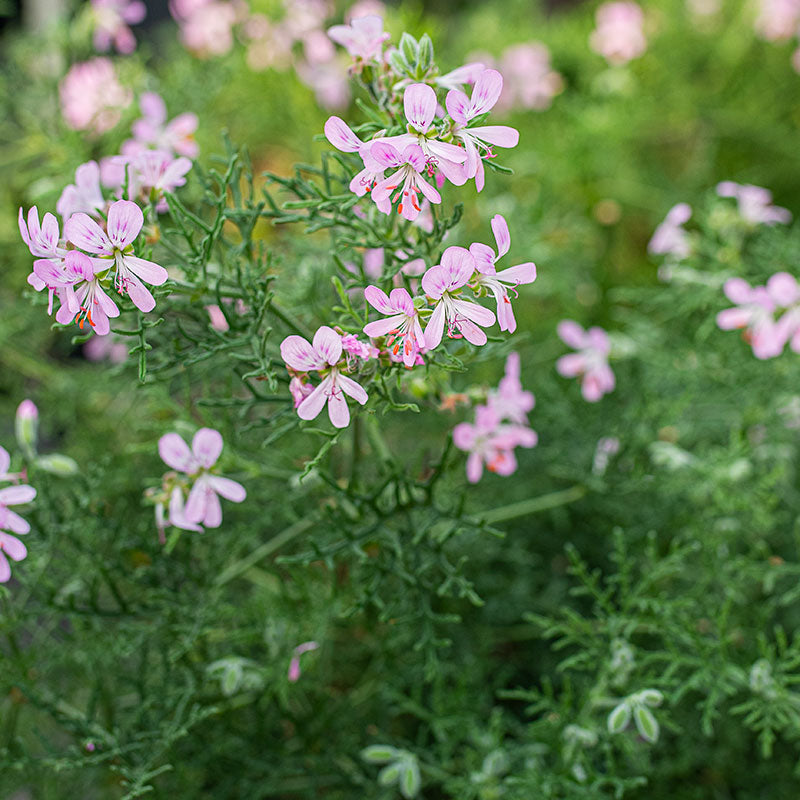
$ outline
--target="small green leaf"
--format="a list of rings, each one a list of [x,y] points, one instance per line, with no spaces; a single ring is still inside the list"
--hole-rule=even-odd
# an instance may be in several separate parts
[[[400,790],[404,797],[409,799],[413,798],[418,794],[421,784],[421,779],[419,767],[416,757],[411,756],[398,763],[402,764],[402,770],[400,778]]]
[[[388,786],[394,784],[399,779],[402,763],[402,761],[397,761],[383,768],[378,775],[378,781],[381,786]]]
[[[387,745],[377,744],[368,747],[361,751],[361,758],[371,763],[385,763],[393,760],[397,758],[400,752],[397,749]]]
[[[613,709],[608,718],[608,729],[611,734],[618,733],[624,730],[630,722],[631,714],[631,709],[628,701],[624,701]]]
[[[634,710],[633,714],[636,727],[639,733],[644,739],[650,743],[655,743],[659,735],[659,726],[655,718],[650,710],[643,706],[637,706]]]

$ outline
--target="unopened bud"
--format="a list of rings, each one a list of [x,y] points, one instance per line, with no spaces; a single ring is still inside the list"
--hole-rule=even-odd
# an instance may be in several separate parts
[[[38,426],[38,410],[35,404],[29,399],[26,399],[21,402],[16,411],[15,426],[15,432],[17,441],[20,447],[30,459],[33,457],[36,450]]]
[[[36,466],[49,473],[64,477],[76,474],[79,470],[78,464],[71,457],[56,453],[38,457],[35,462]]]

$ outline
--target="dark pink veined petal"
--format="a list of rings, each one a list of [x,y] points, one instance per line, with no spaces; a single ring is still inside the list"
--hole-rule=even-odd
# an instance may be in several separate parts
[[[446,249],[442,255],[441,261],[441,265],[449,279],[448,289],[451,290],[459,288],[466,284],[475,270],[475,261],[468,249],[458,246],[451,246]]]
[[[369,285],[364,290],[365,299],[376,309],[383,314],[389,314],[394,313],[397,309],[383,290],[378,287],[373,285]]]
[[[470,451],[474,445],[477,436],[475,426],[467,422],[463,422],[455,426],[452,433],[453,441],[456,447],[463,451]]]
[[[141,311],[146,313],[153,310],[156,304],[155,300],[152,294],[134,274],[130,273],[126,276],[124,284],[125,289],[134,305]]]
[[[190,474],[197,471],[198,465],[189,447],[182,437],[178,434],[173,432],[164,435],[159,439],[158,446],[159,455],[168,466],[178,471]]]
[[[503,78],[497,70],[487,69],[481,73],[474,85],[470,105],[470,118],[474,118],[491,110],[499,99],[503,85]]]
[[[579,353],[571,353],[559,358],[556,363],[556,369],[559,374],[564,377],[574,377],[584,372],[586,363],[583,355]]]
[[[572,320],[561,320],[557,326],[557,334],[565,344],[576,349],[584,348],[586,341],[586,335],[583,328],[576,322]]]
[[[334,365],[340,360],[342,353],[342,344],[340,335],[328,326],[321,326],[315,334],[312,343],[314,348],[329,365]]]
[[[411,144],[403,149],[401,156],[402,161],[410,166],[417,172],[422,172],[427,162],[425,154],[419,144]]]
[[[364,143],[356,135],[342,119],[337,116],[331,116],[326,122],[324,126],[324,133],[329,142],[337,149],[344,152],[358,152]]]
[[[44,215],[41,228],[41,237],[48,247],[54,251],[58,245],[59,233],[59,226],[56,218],[52,213],[48,212]]]
[[[337,379],[336,383],[344,393],[356,400],[359,404],[364,405],[368,399],[368,394],[360,384],[348,377],[340,374]]]
[[[144,221],[143,213],[137,204],[127,200],[118,200],[109,206],[107,230],[109,239],[116,248],[122,250],[133,242],[138,236]]]
[[[468,113],[470,105],[469,99],[465,93],[456,89],[449,91],[446,97],[445,104],[448,113],[455,122],[460,125],[466,125],[469,120]]]
[[[491,327],[495,322],[495,314],[490,310],[476,303],[458,299],[452,301],[454,306],[463,317],[483,327]]]
[[[473,257],[475,264],[475,268],[481,273],[487,275],[494,275],[497,271],[494,263],[496,258],[494,250],[490,247],[481,243],[474,243],[470,245],[469,252]]]
[[[519,143],[519,132],[514,128],[507,126],[480,126],[468,129],[470,134],[487,143],[505,148],[513,148]]]
[[[65,237],[77,247],[95,255],[112,255],[114,248],[109,238],[96,221],[83,212],[79,212],[72,215],[65,225]]]
[[[427,140],[426,145],[431,154],[439,161],[444,160],[450,161],[454,164],[463,164],[467,158],[466,150],[456,145],[438,141],[439,140]]]
[[[0,583],[6,583],[10,579],[11,575],[11,569],[8,561],[6,557],[0,549]]]
[[[0,506],[7,506],[23,504],[30,502],[36,497],[36,489],[27,485],[21,485],[17,486],[10,486],[0,490]]]
[[[235,481],[224,477],[214,475],[210,475],[206,478],[214,491],[227,500],[238,503],[243,502],[246,498],[246,490],[242,485]]]
[[[328,413],[331,423],[337,428],[344,428],[348,426],[350,419],[350,414],[348,406],[343,393],[340,391],[333,391],[328,399]]]
[[[528,284],[534,282],[537,276],[535,264],[531,261],[526,263],[514,266],[502,271],[497,274],[499,280],[515,285]]]
[[[33,272],[45,286],[52,287],[61,286],[78,279],[73,279],[66,275],[63,269],[58,266],[48,259],[37,259],[33,265]]]
[[[366,335],[373,338],[384,336],[396,329],[402,324],[405,318],[402,314],[396,315],[372,322],[364,326],[363,330]]]
[[[421,281],[423,289],[428,296],[438,300],[449,287],[450,283],[450,276],[444,265],[436,265],[428,269],[423,276]]]
[[[466,466],[466,473],[468,481],[473,484],[478,482],[482,476],[483,470],[483,460],[480,454],[475,452],[468,455]]]
[[[370,145],[369,152],[369,157],[378,165],[383,168],[395,168],[404,163],[402,156],[395,146],[385,141],[377,140]]]
[[[24,544],[17,538],[8,534],[0,532],[0,549],[16,562],[23,560],[27,555],[27,550]]]
[[[206,468],[210,468],[216,463],[223,449],[223,439],[219,431],[207,427],[203,427],[196,432],[193,438],[192,445],[192,453],[194,457],[200,465]]]
[[[413,301],[406,288],[396,288],[391,291],[389,298],[392,309],[399,311],[408,316],[413,316],[415,312]]]
[[[407,121],[421,133],[426,133],[436,114],[437,101],[435,91],[429,86],[425,84],[412,84],[406,88],[404,95],[404,108]]]
[[[498,259],[509,251],[511,242],[509,229],[506,221],[502,215],[498,214],[491,219],[491,225],[498,248]]]
[[[151,261],[131,255],[125,255],[123,258],[124,264],[135,274],[144,281],[152,285],[157,286],[161,285],[166,282],[169,276],[167,270],[163,267]]]
[[[741,278],[731,278],[724,283],[723,290],[728,299],[739,305],[751,302],[753,301],[753,290],[747,282]]]
[[[320,368],[324,365],[324,361],[314,348],[305,338],[298,335],[290,335],[283,340],[280,346],[281,356],[285,363],[292,369],[303,372]]]
[[[332,382],[332,378],[329,374],[298,406],[296,410],[298,415],[301,419],[308,420],[315,419],[319,414],[324,406],[328,396]]]
[[[425,345],[428,350],[434,350],[440,343],[443,335],[445,318],[445,310],[443,302],[439,302],[435,308],[427,324],[424,334]]]

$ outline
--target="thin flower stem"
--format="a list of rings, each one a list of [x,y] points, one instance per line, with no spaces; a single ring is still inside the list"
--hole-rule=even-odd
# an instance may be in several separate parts
[[[482,519],[491,524],[518,518],[524,516],[577,501],[586,494],[587,489],[579,484],[568,489],[554,492],[526,500],[493,509],[480,516]]]

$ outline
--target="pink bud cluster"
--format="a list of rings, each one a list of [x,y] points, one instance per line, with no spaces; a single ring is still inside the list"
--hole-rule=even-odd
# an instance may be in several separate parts
[[[486,404],[475,406],[474,423],[462,422],[453,429],[453,441],[457,448],[468,453],[466,468],[467,479],[471,483],[477,483],[482,476],[484,465],[491,472],[504,476],[512,474],[518,468],[514,451],[516,447],[534,447],[538,440],[537,434],[528,425],[527,414],[534,407],[535,399],[532,393],[523,390],[520,380],[520,361],[518,353],[511,353],[507,359],[504,376],[497,388],[489,392]]]
[[[646,51],[647,43],[643,28],[644,24],[644,15],[640,6],[636,3],[629,0],[622,0],[605,3],[598,8],[596,14],[596,27],[590,37],[590,45],[593,50],[602,56],[612,65],[622,65],[642,55]]]
[[[136,42],[129,25],[134,25],[143,21],[146,15],[146,4],[141,0],[91,0],[92,17],[94,26],[94,36],[93,41],[95,49],[101,52],[109,51],[112,46],[120,53],[129,54],[135,50]]]
[[[474,126],[472,122],[492,109],[500,97],[504,81],[498,71],[481,69],[469,98],[461,89],[451,89],[445,98],[446,114],[438,117],[440,107],[435,88],[418,82],[405,88],[403,101],[407,132],[399,135],[363,141],[338,117],[332,117],[325,123],[325,134],[331,144],[343,152],[358,153],[365,167],[351,181],[350,190],[360,197],[369,194],[380,211],[387,214],[395,207],[397,213],[412,221],[420,215],[423,197],[433,204],[442,203],[438,189],[447,181],[459,186],[473,178],[479,192],[484,186],[484,159],[494,157],[493,146],[508,148],[515,147],[519,139],[518,131],[508,126]],[[427,179],[433,179],[436,186],[431,185]]]
[[[26,221],[20,207],[18,220],[21,236],[35,259],[28,282],[37,292],[47,288],[49,293],[48,313],[52,313],[54,297],[60,301],[55,319],[63,325],[75,321],[83,331],[86,322],[89,329],[102,336],[110,332],[109,318],[119,317],[120,309],[107,293],[112,287],[119,295],[128,295],[135,306],[146,313],[155,307],[155,300],[144,284],[161,285],[168,279],[167,271],[160,265],[134,255],[134,244],[144,223],[143,211],[132,201],[120,200],[110,204],[103,226],[84,212],[73,213],[66,221],[62,239],[58,221],[50,212],[46,213],[40,226],[38,211],[35,206],[30,209]]]
[[[24,535],[30,531],[30,524],[15,512],[10,507],[30,503],[36,496],[36,489],[21,482],[24,478],[24,473],[10,473],[11,458],[8,452],[0,445],[0,484],[8,483],[12,484],[0,488],[0,583],[6,583],[11,578],[11,569],[8,559],[18,562],[27,557],[27,548],[15,535]],[[29,414],[37,410],[30,401],[26,401],[22,413]]]
[[[557,371],[564,377],[579,377],[581,381],[581,390],[583,398],[589,402],[597,402],[606,394],[612,392],[615,386],[615,376],[608,363],[608,359],[611,347],[607,333],[601,327],[594,327],[584,330],[577,322],[570,320],[562,320],[557,327],[557,332],[562,341],[577,351],[559,358],[556,364]]]
[[[219,497],[238,503],[246,499],[246,489],[237,482],[216,474],[214,468],[223,448],[223,438],[217,430],[202,427],[194,434],[191,449],[178,433],[168,433],[161,437],[158,443],[159,454],[164,462],[173,470],[164,476],[161,491],[157,498],[155,509],[157,527],[162,543],[166,524],[188,531],[202,531],[204,526],[208,528],[218,528],[222,521],[222,511]]]
[[[723,288],[725,295],[736,307],[723,310],[717,316],[717,324],[722,330],[744,329],[744,339],[751,345],[754,355],[761,360],[780,356],[787,342],[794,352],[800,352],[800,286],[793,276],[785,272],[778,272],[770,277],[764,286],[751,287],[743,278],[733,278],[726,281]]]

